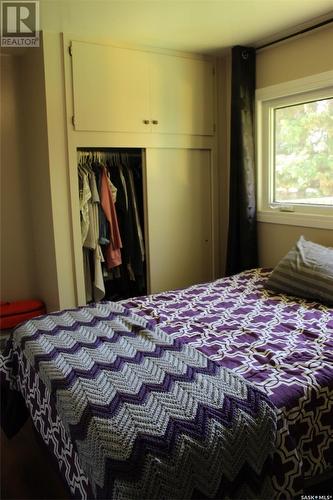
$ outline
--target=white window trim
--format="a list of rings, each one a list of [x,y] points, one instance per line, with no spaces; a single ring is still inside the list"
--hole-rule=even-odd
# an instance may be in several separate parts
[[[316,99],[328,97],[333,95],[333,70],[307,77],[263,88],[256,90],[256,142],[257,164],[257,196],[258,202],[257,221],[263,222],[329,229],[333,229],[333,208],[313,205],[294,205],[292,212],[281,211],[281,205],[274,206],[270,203],[272,187],[272,172],[269,167],[272,163],[272,153],[269,149],[269,136],[273,137],[273,131],[269,124],[271,123],[270,115],[277,100],[282,98],[284,105],[289,101],[296,104],[299,98],[300,103],[312,98]]]

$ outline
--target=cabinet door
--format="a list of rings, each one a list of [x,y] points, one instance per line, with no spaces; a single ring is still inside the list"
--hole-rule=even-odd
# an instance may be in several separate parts
[[[209,150],[161,149],[148,149],[146,153],[146,174],[149,262],[150,289],[151,293],[188,286],[195,283],[212,280],[212,243],[211,177],[210,154]]]
[[[206,135],[214,135],[214,118],[213,107],[214,83],[213,64],[209,61],[173,56],[152,54],[151,59],[151,119],[159,122],[152,125],[152,132],[183,134]]]
[[[150,132],[150,124],[144,122],[149,120],[149,58],[145,52],[102,45],[73,41],[72,47],[73,94],[75,126],[75,130],[131,132]]]

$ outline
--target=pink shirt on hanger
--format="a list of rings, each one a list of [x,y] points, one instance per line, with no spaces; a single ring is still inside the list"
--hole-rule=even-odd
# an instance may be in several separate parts
[[[119,266],[122,263],[121,254],[122,243],[118,225],[116,212],[108,179],[106,168],[102,167],[101,183],[100,188],[100,199],[103,210],[110,226],[110,242],[107,246],[105,256],[108,269]]]

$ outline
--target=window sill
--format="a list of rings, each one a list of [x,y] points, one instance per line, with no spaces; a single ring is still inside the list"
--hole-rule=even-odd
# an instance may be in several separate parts
[[[325,229],[329,229],[333,230],[333,216],[328,215],[310,214],[291,212],[290,213],[286,212],[268,211],[257,211],[257,221],[260,222],[272,223],[284,225],[288,225],[306,227],[311,227]]]

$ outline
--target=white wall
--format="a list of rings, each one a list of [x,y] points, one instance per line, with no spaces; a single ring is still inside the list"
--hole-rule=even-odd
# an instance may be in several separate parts
[[[30,298],[40,298],[36,289],[35,268],[35,261],[33,249],[33,237],[31,226],[29,199],[29,191],[27,187],[27,164],[22,147],[22,110],[19,87],[19,68],[21,61],[20,56],[1,54],[1,169],[1,180],[0,184],[1,194],[0,219],[1,257],[1,301],[7,301],[22,300]]]

